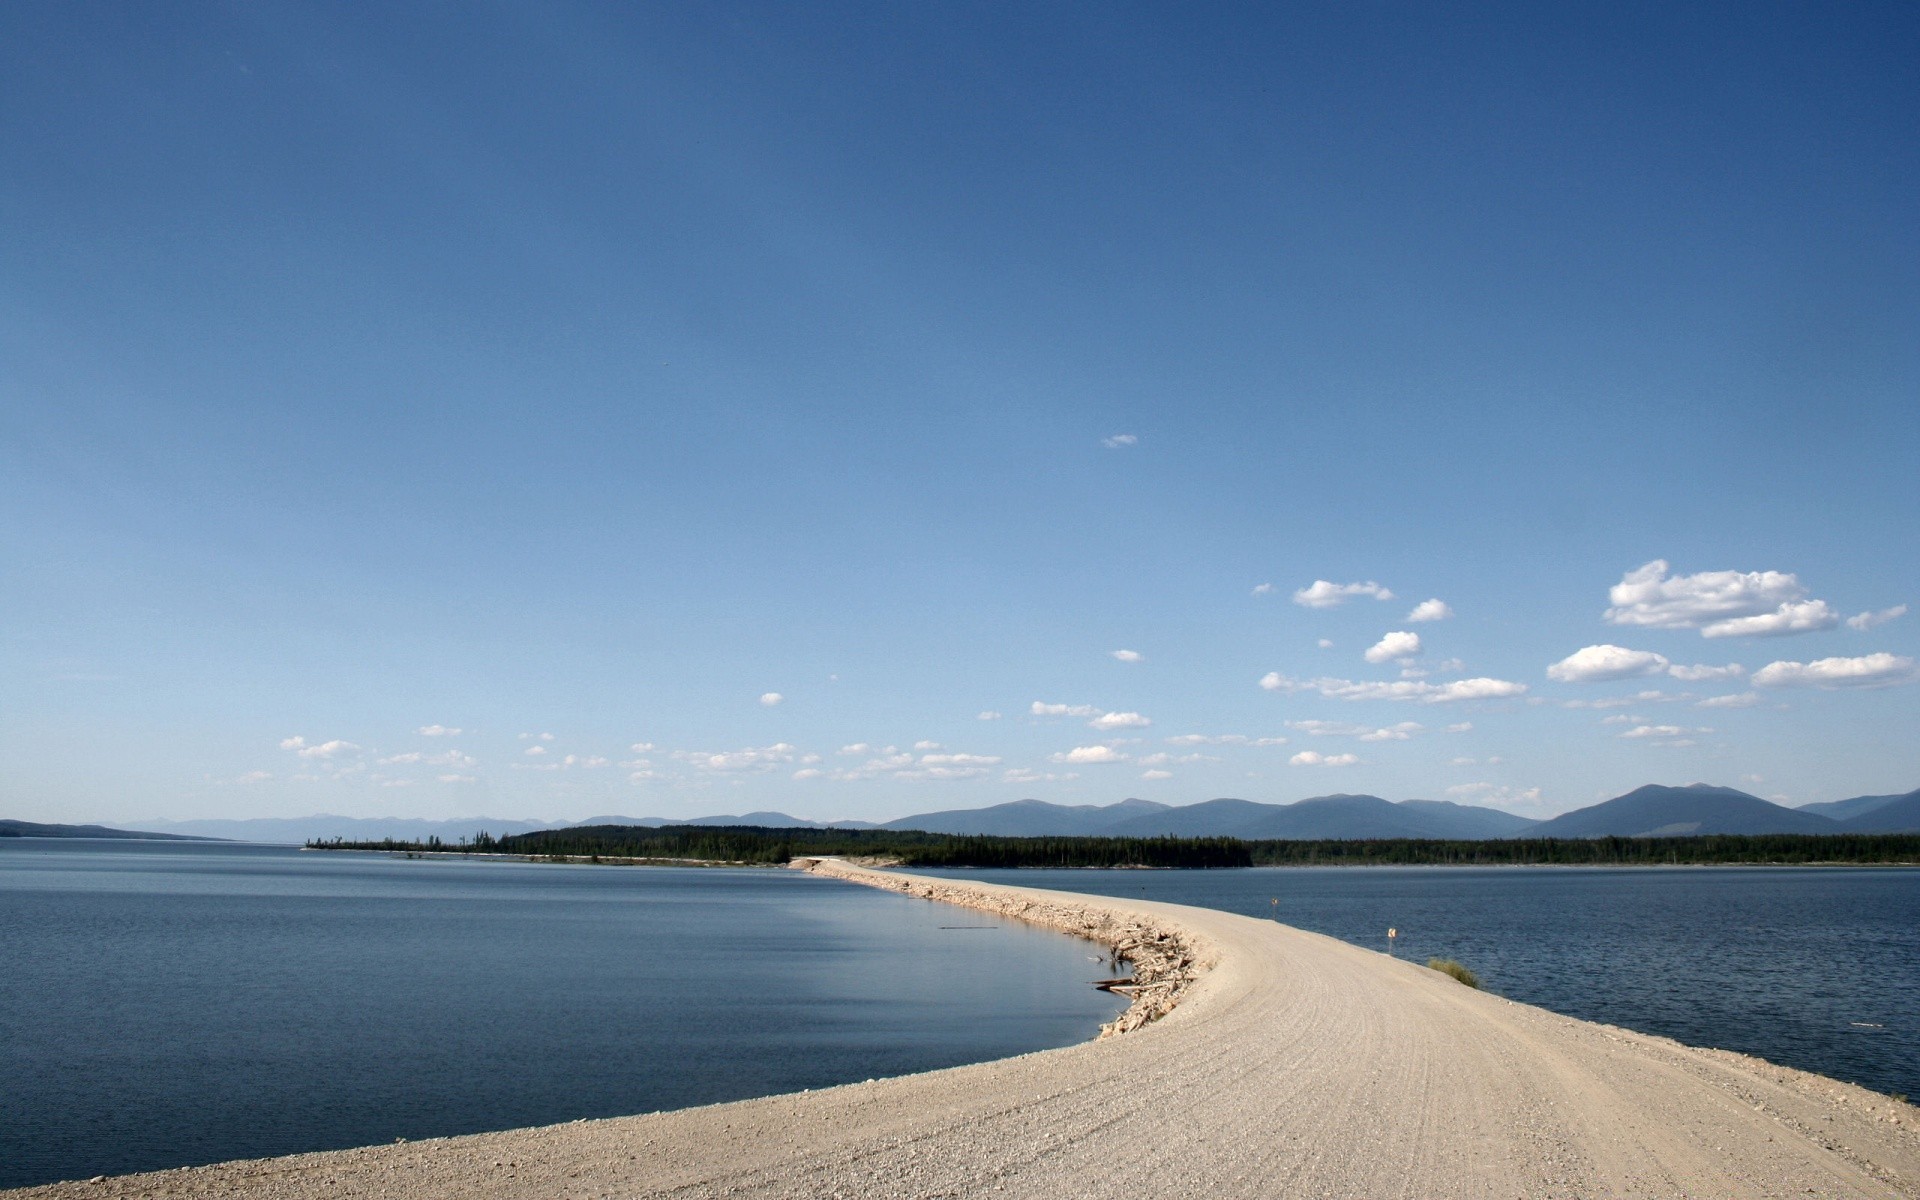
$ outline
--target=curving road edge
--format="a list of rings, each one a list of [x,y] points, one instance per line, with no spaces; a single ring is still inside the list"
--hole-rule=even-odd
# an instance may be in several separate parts
[[[1749,1058],[1576,1020],[1472,990],[1425,968],[1278,923],[1185,906],[919,877],[831,862],[806,864],[817,873],[1016,916],[1113,945],[1125,944],[1144,986],[1113,1038],[994,1062],[817,1091],[664,1113],[60,1184],[8,1193],[12,1197],[922,1197],[1444,1197],[1920,1197],[1920,1111],[1873,1091]]]

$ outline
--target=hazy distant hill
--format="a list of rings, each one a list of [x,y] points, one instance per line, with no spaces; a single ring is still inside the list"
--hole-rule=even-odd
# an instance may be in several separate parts
[[[1526,821],[1490,810],[1433,801],[1390,802],[1376,796],[1337,794],[1277,806],[1227,797],[1136,818],[1114,828],[1115,835],[1228,836],[1253,839],[1470,838],[1492,836],[1485,830],[1525,828]]]
[[[1834,801],[1812,803],[1798,807],[1798,811],[1820,815],[1839,821],[1845,822],[1905,798],[1905,794],[1865,795]]]
[[[1105,806],[1066,806],[1030,799],[971,810],[950,810],[909,816],[885,824],[883,828],[961,834],[1005,836],[1155,836],[1319,839],[1392,838],[1481,838],[1505,836],[1529,826],[1528,820],[1495,810],[1434,801],[1389,802],[1374,796],[1336,795],[1281,805],[1226,798],[1177,807],[1134,798]]]
[[[0,837],[73,838],[103,838],[133,840],[211,840],[206,838],[188,835],[126,830],[95,825],[46,824],[9,819],[0,819]]]
[[[1840,824],[1845,831],[1856,833],[1895,833],[1920,832],[1920,789],[1900,796],[1859,798],[1885,801],[1845,818]]]
[[[1023,836],[1097,836],[1109,833],[1116,825],[1145,814],[1167,811],[1167,805],[1132,798],[1104,806],[1064,806],[1030,798],[977,809],[948,810],[914,815],[883,824],[880,828],[966,835]]]
[[[555,827],[564,823],[526,819],[514,820],[480,817],[439,820],[388,818],[355,818],[324,814],[298,818],[215,819],[142,822],[172,833],[263,843],[300,845],[310,840],[378,841],[384,838],[421,842],[435,836],[450,844],[484,831],[497,836]]]
[[[1736,789],[1699,784],[1680,787],[1649,785],[1604,802],[1573,811],[1529,827],[1522,835],[1529,838],[1561,837],[1565,838],[1665,836],[1683,836],[1705,834],[1838,833],[1847,831],[1842,825],[1824,816],[1778,805]]]

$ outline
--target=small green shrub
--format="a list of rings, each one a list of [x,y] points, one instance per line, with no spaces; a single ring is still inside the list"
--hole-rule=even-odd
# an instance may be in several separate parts
[[[1461,963],[1454,959],[1430,958],[1427,964],[1429,968],[1450,976],[1459,982],[1469,987],[1478,989],[1481,985],[1477,975]]]

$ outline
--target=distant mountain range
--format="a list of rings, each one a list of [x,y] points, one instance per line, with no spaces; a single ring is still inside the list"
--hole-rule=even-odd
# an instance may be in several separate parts
[[[50,838],[102,838],[134,840],[211,840],[206,838],[184,835],[124,830],[97,825],[48,824],[0,818],[0,838],[15,837]]]
[[[1586,838],[1718,834],[1920,832],[1920,790],[1898,795],[1862,796],[1790,809],[1736,789],[1697,783],[1679,787],[1653,785],[1543,821],[1532,821],[1497,809],[1430,800],[1388,801],[1372,795],[1335,794],[1278,805],[1226,797],[1178,807],[1134,798],[1103,806],[1065,805],[1030,799],[973,809],[942,810],[905,817],[879,825],[859,821],[816,822],[768,811],[687,819],[602,815],[571,822],[476,817],[446,821],[318,815],[313,817],[143,822],[163,835],[299,844],[312,839],[459,841],[484,831],[496,836],[572,826],[744,825],[777,828],[877,828],[994,836],[1221,836],[1248,839],[1345,839],[1384,838],[1485,839],[1516,837]],[[136,836],[120,830],[101,833],[27,836]],[[25,822],[0,822],[0,836],[8,826],[26,826]]]

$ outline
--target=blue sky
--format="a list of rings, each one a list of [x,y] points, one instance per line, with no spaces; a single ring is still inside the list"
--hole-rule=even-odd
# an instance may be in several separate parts
[[[264,815],[680,816],[759,809],[870,819],[1035,796],[1068,804],[1371,792],[1557,813],[1651,782],[1717,781],[1796,803],[1920,787],[1920,511],[1912,483],[1920,452],[1920,20],[1907,5],[1500,8],[1055,5],[178,5],[29,4],[0,20],[0,808],[37,821]]]

